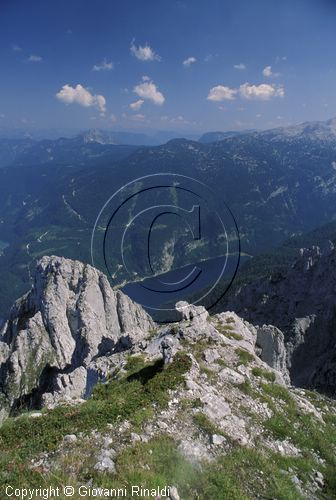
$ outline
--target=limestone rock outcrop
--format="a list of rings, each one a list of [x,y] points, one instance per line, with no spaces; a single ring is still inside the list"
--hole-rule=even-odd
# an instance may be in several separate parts
[[[282,373],[287,383],[290,383],[290,378],[287,366],[287,355],[285,346],[283,333],[276,327],[272,325],[264,325],[260,327],[257,327],[257,338],[256,342],[257,348],[260,348],[259,357],[271,367]]]
[[[242,359],[251,359],[256,367],[269,367],[278,383],[285,384],[288,379],[285,365],[283,336],[276,328],[269,326],[258,329],[232,312],[225,312],[211,318],[205,308],[182,302],[176,303],[176,309],[180,315],[180,322],[161,326],[155,324],[146,312],[121,292],[112,290],[106,277],[92,266],[59,257],[43,257],[37,264],[35,278],[31,290],[14,304],[9,317],[0,334],[0,420],[18,407],[53,407],[61,401],[83,400],[89,397],[95,384],[100,381],[104,381],[117,370],[123,370],[128,356],[139,353],[154,359],[161,358],[165,364],[170,364],[178,351],[183,351],[183,342],[200,343],[204,361],[208,366],[225,366],[219,373],[220,380],[235,383],[243,383],[245,375],[226,367],[227,363],[239,362],[236,351],[241,351]],[[210,400],[206,403],[211,410],[213,405]],[[210,348],[214,344],[219,346],[215,349]]]
[[[147,313],[120,291],[112,291],[106,276],[91,266],[80,262],[52,256],[43,258],[38,262],[33,286],[31,290],[14,304],[9,319],[3,327],[0,336],[0,390],[11,408],[29,398],[38,399],[43,392],[45,400],[56,399],[58,394],[66,394],[84,397],[89,388],[89,379],[99,378],[99,374],[93,365],[95,360],[109,353],[126,349],[143,338],[155,324]]]

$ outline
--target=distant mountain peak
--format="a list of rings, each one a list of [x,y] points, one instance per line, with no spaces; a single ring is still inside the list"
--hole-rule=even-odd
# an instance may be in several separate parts
[[[91,143],[93,142],[101,144],[118,144],[118,142],[114,139],[113,134],[114,133],[109,134],[108,132],[100,130],[101,129],[89,129],[89,130],[81,134],[80,135],[84,143]]]
[[[304,122],[300,124],[286,127],[280,127],[262,132],[262,135],[268,137],[272,135],[277,138],[291,138],[330,141],[336,141],[336,118],[332,118],[326,121],[314,121]]]

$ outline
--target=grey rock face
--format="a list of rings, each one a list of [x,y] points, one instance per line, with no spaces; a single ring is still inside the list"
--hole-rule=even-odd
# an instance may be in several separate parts
[[[41,402],[51,404],[64,397],[71,399],[84,397],[88,390],[90,376],[98,380],[100,376],[96,369],[98,359],[103,358],[106,354],[123,349],[125,345],[129,347],[147,335],[148,330],[154,327],[153,322],[146,312],[121,292],[112,290],[106,276],[91,266],[79,262],[57,257],[44,257],[38,262],[33,288],[13,305],[9,319],[2,329],[0,340],[0,391],[4,396],[10,408],[26,398],[37,398],[44,394]]]
[[[170,500],[180,500],[180,496],[176,487],[175,486],[171,486],[169,489],[169,496]]]
[[[291,382],[286,362],[286,351],[284,341],[284,335],[278,328],[271,325],[264,325],[261,327],[257,327],[257,348],[260,347],[260,352],[259,357],[270,366],[276,370],[282,373],[287,383]]]
[[[113,457],[113,450],[108,450],[104,449],[106,450],[102,450],[94,467],[94,469],[98,471],[99,472],[104,472],[115,473],[116,471],[115,464],[111,457],[112,455]]]
[[[313,247],[309,249],[301,249],[300,255],[295,264],[290,268],[286,274],[273,276],[267,279],[261,279],[251,284],[242,287],[228,305],[241,316],[255,324],[271,323],[277,327],[283,332],[287,354],[287,363],[291,379],[294,384],[300,386],[314,388],[333,396],[335,395],[336,381],[336,309],[335,305],[336,281],[336,251],[331,242],[322,250],[318,247]],[[281,341],[274,343],[276,339],[275,335],[268,336],[265,344],[264,331],[259,329],[258,342],[262,348],[263,355],[270,359],[267,345],[272,341],[277,353],[276,358],[269,361],[283,371],[284,361],[281,352]]]
[[[225,441],[225,437],[221,435],[220,435],[215,434],[211,436],[211,440],[212,444],[217,445],[222,445]]]
[[[183,342],[205,342],[206,346],[220,345],[224,337],[227,348],[204,348],[202,357],[208,368],[218,370],[218,378],[224,383],[240,384],[245,381],[246,369],[241,363],[238,371],[228,368],[220,369],[219,361],[238,363],[236,349],[242,349],[250,354],[256,364],[265,365],[256,355],[256,343],[259,335],[259,347],[266,362],[273,368],[280,383],[285,383],[280,372],[285,373],[281,333],[275,336],[276,329],[270,326],[259,329],[261,333],[252,325],[238,317],[234,312],[224,312],[211,319],[206,309],[180,302],[176,306],[182,320],[181,324],[169,325],[158,328],[144,310],[119,291],[113,291],[104,275],[89,265],[57,257],[44,257],[38,262],[33,288],[15,303],[8,321],[3,327],[0,339],[0,416],[2,420],[18,404],[53,407],[60,401],[79,403],[89,396],[94,385],[125,365],[126,353],[142,353],[154,359],[162,358],[165,364],[170,364],[176,353],[183,350]],[[209,418],[217,420],[230,415],[230,408],[225,399],[215,392],[209,390],[199,394]],[[148,339],[149,331],[157,333]]]

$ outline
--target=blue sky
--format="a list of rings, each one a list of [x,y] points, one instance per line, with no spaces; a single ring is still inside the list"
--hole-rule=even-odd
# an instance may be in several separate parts
[[[182,130],[195,132],[253,128],[266,128],[309,120],[326,119],[336,115],[336,28],[336,8],[331,0],[260,0],[156,1],[116,0],[1,0],[0,7],[0,127],[15,128],[109,128],[117,130]]]

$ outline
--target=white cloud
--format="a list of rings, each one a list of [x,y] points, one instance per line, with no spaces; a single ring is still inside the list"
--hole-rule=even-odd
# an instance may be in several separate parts
[[[68,104],[76,103],[84,107],[94,107],[98,109],[103,116],[106,111],[106,100],[104,96],[100,95],[93,95],[86,89],[82,85],[78,84],[74,87],[67,84],[62,87],[62,89],[56,94],[56,98],[65,103]]]
[[[133,90],[140,98],[140,99],[153,101],[152,102],[157,105],[161,105],[165,102],[165,98],[162,93],[158,90],[155,84],[151,81],[144,81],[144,82],[135,86]]]
[[[136,114],[134,115],[130,116],[131,120],[138,121],[144,121],[145,119],[145,115],[141,114]]]
[[[12,48],[13,51],[21,52],[23,49],[19,46],[16,44],[12,44],[11,48]]]
[[[194,57],[189,57],[183,61],[183,65],[184,67],[188,67],[195,63],[196,63],[197,59]]]
[[[216,56],[212,54],[208,54],[204,59],[205,62],[209,62],[213,60]]]
[[[236,64],[232,67],[234,67],[234,69],[240,70],[244,70],[246,69],[246,65],[243,63],[238,63],[240,64]]]
[[[237,90],[226,86],[219,85],[210,89],[207,99],[212,101],[216,101],[231,100],[235,99],[235,95],[237,94]]]
[[[144,100],[142,99],[140,99],[134,102],[129,105],[129,108],[136,111],[140,110],[144,102]]]
[[[110,116],[110,120],[114,123],[117,122],[117,118],[115,114],[111,114]]]
[[[30,55],[27,60],[29,61],[27,62],[42,62],[43,60],[41,56],[37,55]]]
[[[284,97],[284,86],[278,86],[267,84],[254,85],[247,83],[240,85],[239,90],[240,96],[245,99],[254,100],[262,100],[266,101],[273,97]]]
[[[179,115],[174,117],[169,117],[168,115],[164,115],[160,117],[160,119],[161,121],[166,122],[177,124],[177,123],[182,124],[190,124],[190,123],[183,115]]]
[[[262,72],[263,76],[270,78],[276,78],[280,76],[280,73],[274,73],[271,66],[266,66],[263,70]]]
[[[113,69],[113,63],[111,62],[107,62],[107,61],[105,58],[100,64],[96,65],[93,66],[92,70],[95,71],[108,71]]]
[[[156,60],[160,62],[161,58],[147,43],[145,46],[138,45],[140,46],[136,47],[133,40],[130,49],[131,53],[138,59],[142,61],[152,61]]]
[[[265,77],[271,77],[273,75],[271,66],[266,66],[263,70],[262,72]]]
[[[254,85],[247,82],[236,89],[221,85],[216,86],[210,89],[207,99],[213,101],[218,102],[226,100],[234,100],[237,94],[239,94],[241,98],[251,100],[259,100],[266,101],[274,97],[284,97],[285,93],[283,85],[278,85],[268,84],[264,83],[259,85]]]
[[[142,76],[142,81],[147,82],[145,81],[150,81],[150,77],[146,75]]]

